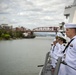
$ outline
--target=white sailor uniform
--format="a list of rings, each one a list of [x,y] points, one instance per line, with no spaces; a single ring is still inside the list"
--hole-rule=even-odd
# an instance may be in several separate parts
[[[75,68],[76,69],[76,36],[75,36],[71,39],[75,38],[74,39],[70,44],[66,50],[66,54],[65,61],[66,62],[69,66],[66,66],[65,67],[66,71],[66,75],[76,75],[76,70],[75,70],[71,68],[72,67]],[[70,68],[69,65],[70,66],[72,66]]]
[[[62,57],[62,61],[64,59],[64,55],[63,51],[65,47],[65,45],[63,43],[61,46],[60,44],[60,49],[58,50],[57,55],[58,57]],[[66,65],[62,64],[61,63],[58,75],[66,75],[65,66]]]
[[[56,65],[56,63],[58,58],[57,55],[56,55],[60,47],[60,44],[58,43],[57,42],[52,53],[52,57],[51,55],[52,59],[51,61],[52,61],[51,65],[52,65],[54,69]]]
[[[53,52],[52,53],[52,64],[51,64],[53,67],[54,69],[56,66],[56,65],[58,57],[62,57],[63,59],[64,56],[63,51],[65,47],[65,45],[64,44],[60,45],[58,42],[55,47]],[[65,65],[61,64],[60,69],[58,75],[65,75],[66,73],[65,69]]]
[[[51,60],[51,65],[53,68],[54,62],[53,54],[55,46],[54,44],[51,48],[50,52]]]
[[[60,47],[56,54],[57,57],[63,57],[64,55],[63,51],[65,47],[65,44],[61,44],[63,45],[60,45]]]
[[[57,60],[59,57],[62,57],[62,61],[64,59],[64,55],[63,50],[64,52],[65,46],[67,44],[64,43],[62,44],[60,44],[59,48],[56,53],[55,55],[57,56],[55,56]],[[58,75],[65,75],[66,73],[65,69],[65,65],[61,64],[60,67]]]

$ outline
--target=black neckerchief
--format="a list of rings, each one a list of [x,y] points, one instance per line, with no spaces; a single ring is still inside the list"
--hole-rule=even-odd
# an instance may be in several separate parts
[[[69,41],[71,42],[68,42],[68,43],[63,51],[64,54],[65,51],[73,40],[74,40],[74,38]]]
[[[52,52],[53,50],[54,52],[55,46],[54,44]]]

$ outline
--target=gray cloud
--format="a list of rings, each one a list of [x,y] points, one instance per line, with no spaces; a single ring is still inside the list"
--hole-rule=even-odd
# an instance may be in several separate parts
[[[64,21],[65,18],[63,14],[64,14],[64,9],[66,5],[73,4],[71,3],[75,0],[57,0],[59,1],[55,0],[0,0],[0,18],[1,16],[0,21],[0,25],[1,23],[5,23],[12,24],[14,27],[19,26],[23,26],[25,27],[32,28],[46,26],[57,25],[61,22]]]

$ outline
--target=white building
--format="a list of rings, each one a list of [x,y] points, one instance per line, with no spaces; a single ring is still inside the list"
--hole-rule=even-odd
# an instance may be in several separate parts
[[[76,0],[74,0],[73,4],[69,6],[65,7],[64,16],[66,16],[66,21],[68,21],[70,23],[76,23]]]
[[[0,27],[0,29],[12,29],[12,25],[10,26],[7,24],[1,24]]]

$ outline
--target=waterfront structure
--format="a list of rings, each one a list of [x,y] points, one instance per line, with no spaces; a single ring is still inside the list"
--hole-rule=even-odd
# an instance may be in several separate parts
[[[31,30],[24,27],[16,27],[15,30],[18,31],[24,32],[28,30],[30,31]]]
[[[74,0],[73,4],[65,7],[64,16],[66,16],[66,21],[70,23],[76,23],[76,0]]]
[[[7,25],[9,24],[2,24],[0,25],[0,29],[2,29],[9,30],[13,28],[14,27]]]

